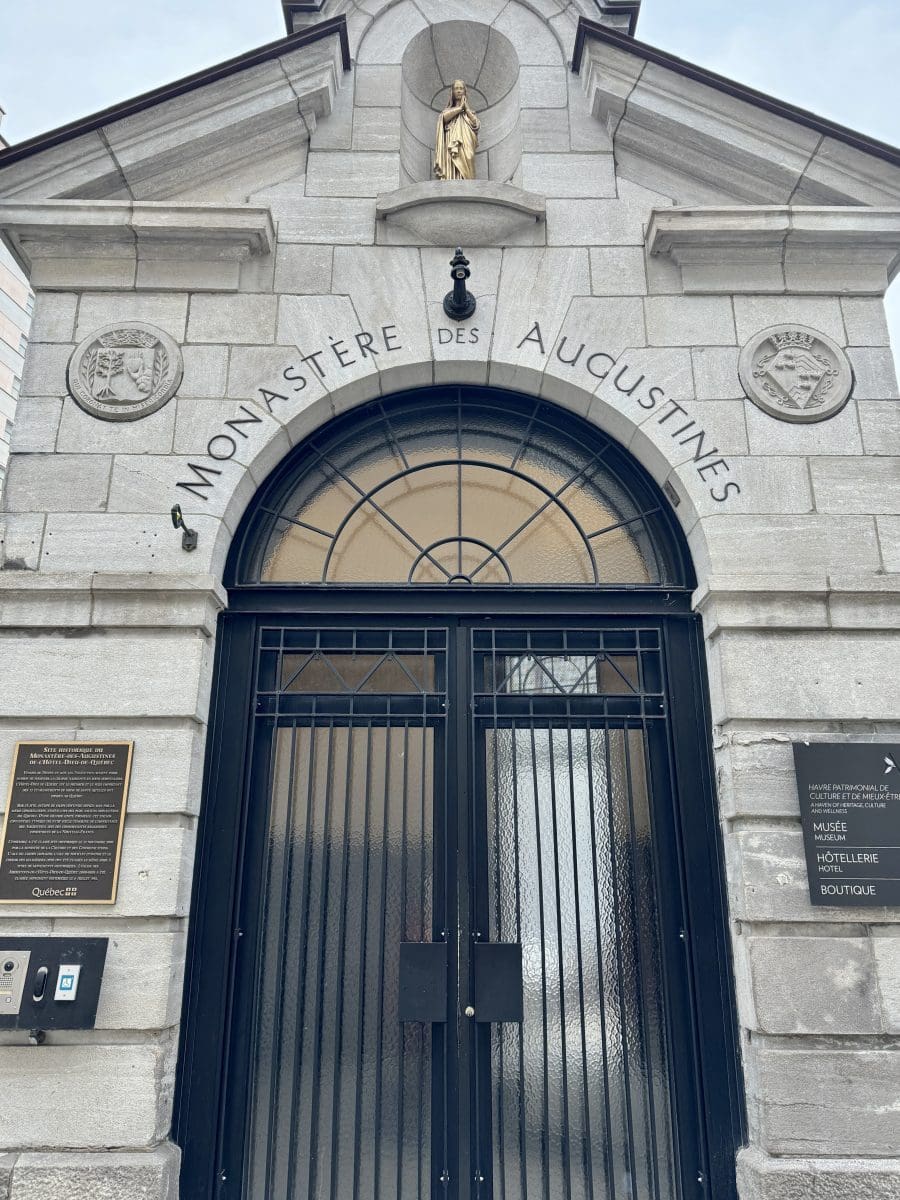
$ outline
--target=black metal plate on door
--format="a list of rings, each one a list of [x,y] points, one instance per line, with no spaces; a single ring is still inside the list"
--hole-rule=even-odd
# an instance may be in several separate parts
[[[474,947],[475,995],[475,1021],[482,1023],[507,1022],[521,1022],[523,1018],[522,944],[486,943],[476,943]]]
[[[401,1022],[441,1023],[447,1020],[447,943],[401,943],[399,965],[399,1018]]]

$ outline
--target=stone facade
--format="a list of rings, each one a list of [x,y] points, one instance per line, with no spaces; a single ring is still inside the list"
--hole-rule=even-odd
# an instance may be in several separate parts
[[[122,1197],[175,1200],[178,1154],[169,1137],[194,847],[223,565],[236,525],[256,488],[292,447],[331,417],[378,396],[434,382],[488,383],[544,397],[584,416],[624,445],[667,491],[693,551],[706,643],[749,1132],[738,1169],[741,1200],[900,1198],[900,926],[895,910],[813,908],[809,902],[791,754],[792,740],[891,740],[900,736],[896,658],[900,592],[900,404],[881,298],[900,253],[900,164],[685,75],[628,47],[626,35],[588,38],[572,72],[580,4],[367,0],[343,5],[351,62],[346,70],[340,32],[280,52],[23,157],[0,159],[0,227],[29,266],[37,300],[6,489],[0,579],[0,776],[7,777],[17,739],[134,739],[135,755],[118,901],[113,909],[2,907],[7,934],[100,933],[112,939],[96,1030],[27,1048],[19,1035],[0,1034],[0,1071],[9,1097],[0,1126],[0,1193],[21,1200]],[[427,184],[412,137],[414,81],[441,67],[408,51],[436,45],[450,21],[465,53],[497,51],[519,92],[504,141],[475,185]],[[67,396],[66,367],[77,345],[105,325],[134,320],[162,329],[182,348],[185,375],[175,398],[139,421],[99,422]],[[748,401],[737,373],[741,347],[764,328],[796,325],[823,333],[848,357],[855,381],[849,402],[828,421],[783,423]],[[469,250],[477,314],[457,330],[441,311],[454,245]],[[168,517],[175,502],[200,539],[187,555]],[[362,333],[382,343],[377,358],[353,353]]]

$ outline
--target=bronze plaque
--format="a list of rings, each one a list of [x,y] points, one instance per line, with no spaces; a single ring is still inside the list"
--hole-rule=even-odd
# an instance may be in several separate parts
[[[133,747],[133,742],[79,743],[19,742],[16,747],[0,853],[0,902],[17,903],[109,904],[115,902]]]

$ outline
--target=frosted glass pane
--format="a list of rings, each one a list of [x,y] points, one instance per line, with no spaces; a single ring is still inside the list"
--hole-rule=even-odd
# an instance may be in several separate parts
[[[327,429],[312,445],[307,460],[298,461],[296,482],[267,511],[274,518],[261,559],[261,581],[349,584],[545,584],[580,585],[662,582],[659,559],[639,505],[604,460],[609,446],[600,433],[583,426],[576,437],[552,407],[538,403],[498,405],[496,411],[478,403],[437,399],[427,412],[387,401],[361,411],[356,425],[342,424],[330,438]]]
[[[433,736],[430,729],[401,725],[282,728],[276,731],[263,920],[264,935],[254,1047],[246,1195],[291,1200],[375,1200],[376,1196],[415,1200],[428,1195],[431,1173],[431,1029],[399,1023],[399,944],[405,940],[430,940],[432,928],[433,790]]]
[[[578,727],[554,728],[532,723],[485,729],[490,939],[523,944],[524,1022],[491,1027],[494,1195],[542,1200],[676,1200],[655,891],[650,854],[649,813],[642,732]]]

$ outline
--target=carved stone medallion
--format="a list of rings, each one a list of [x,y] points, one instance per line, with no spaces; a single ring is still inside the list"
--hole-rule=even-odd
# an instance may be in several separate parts
[[[70,393],[82,409],[97,418],[109,421],[133,421],[144,417],[163,407],[177,391],[183,375],[183,361],[180,349],[170,336],[154,326],[139,321],[106,326],[96,331],[76,348],[68,364],[68,384]]]
[[[852,371],[847,355],[829,338],[820,332],[799,325],[784,325],[765,329],[753,337],[744,347],[740,357],[739,372],[742,385],[749,399],[766,413],[778,419],[798,423],[818,422],[834,416],[848,401],[853,385]]]

